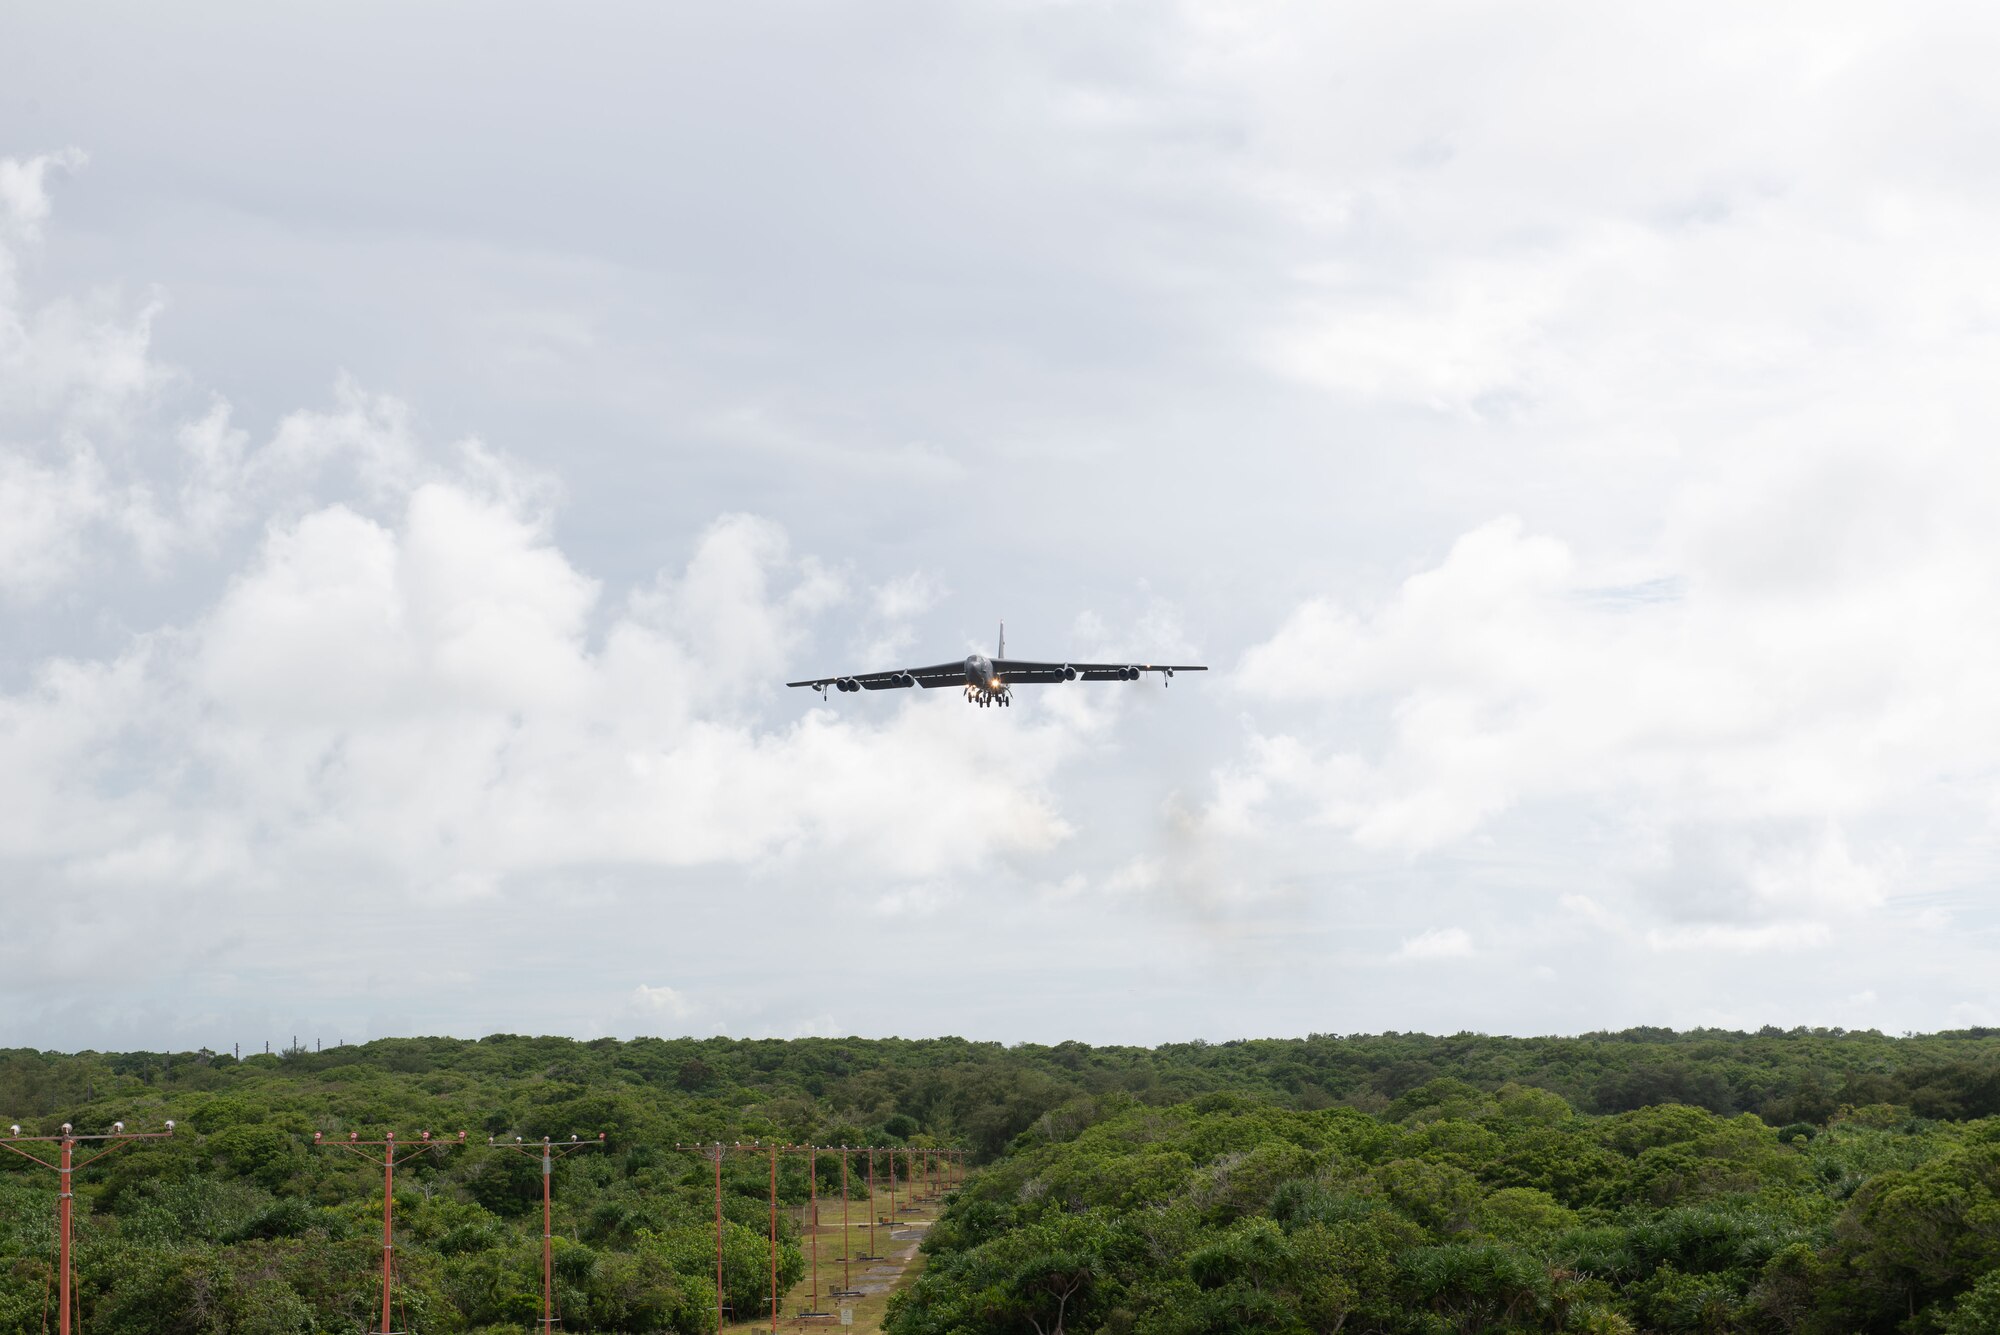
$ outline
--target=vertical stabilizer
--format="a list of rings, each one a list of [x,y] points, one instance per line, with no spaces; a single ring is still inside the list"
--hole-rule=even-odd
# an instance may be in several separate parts
[[[1004,620],[1000,621],[998,646],[996,657],[1005,659],[1005,641]]]

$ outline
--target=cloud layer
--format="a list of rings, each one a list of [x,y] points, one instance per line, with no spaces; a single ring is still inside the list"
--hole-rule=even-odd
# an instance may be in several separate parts
[[[234,1030],[799,1028],[1115,1039],[1374,1028],[1580,1029],[1635,1022],[1929,1026],[2000,1019],[1991,961],[2000,640],[1987,606],[2000,571],[1995,354],[1992,15],[1982,8],[1386,13],[1232,4],[937,7],[886,3],[845,10],[575,16],[558,61],[520,13],[232,16],[229,43],[139,15],[127,50],[57,12],[22,20],[24,47],[72,53],[94,77],[22,71],[0,161],[0,846],[22,926],[0,938],[1,1041],[223,1041]],[[1163,691],[1047,691],[1000,717],[924,693],[817,700],[773,685],[803,673],[985,648],[1003,615],[1017,653],[1205,657],[1219,671]],[[248,104],[271,132],[235,135]]]

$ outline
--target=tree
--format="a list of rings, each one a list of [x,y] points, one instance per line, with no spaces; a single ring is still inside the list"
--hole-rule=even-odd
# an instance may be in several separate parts
[[[1958,1298],[1944,1319],[1941,1328],[1942,1335],[1991,1335],[2000,1329],[2000,1269],[1987,1273],[1969,1290]]]
[[[1878,1312],[1911,1314],[1937,1300],[1951,1298],[2000,1265],[2000,1146],[1984,1144],[1954,1149],[1912,1170],[1883,1172],[1858,1191],[1840,1222],[1837,1254],[1853,1278],[1853,1298]]]
[[[1073,1326],[1088,1326],[1105,1305],[1106,1251],[1112,1240],[1103,1220],[1094,1215],[1053,1214],[1012,1230],[966,1252],[936,1260],[914,1286],[892,1297],[885,1326],[898,1335],[943,1335],[947,1332],[985,1331],[1000,1335],[1032,1330],[1037,1335],[1063,1335]]]

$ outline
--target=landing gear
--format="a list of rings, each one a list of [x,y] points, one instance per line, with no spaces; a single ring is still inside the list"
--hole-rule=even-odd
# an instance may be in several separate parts
[[[1012,702],[1011,689],[1004,685],[994,688],[986,688],[968,685],[964,690],[965,700],[982,708],[995,706],[1010,707]]]

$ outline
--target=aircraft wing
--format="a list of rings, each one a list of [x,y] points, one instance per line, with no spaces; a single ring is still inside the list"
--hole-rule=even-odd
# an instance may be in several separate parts
[[[1116,664],[1074,662],[1062,663],[1000,659],[993,662],[994,673],[1008,684],[1054,682],[1073,680],[1136,680],[1139,673],[1158,672],[1170,676],[1176,672],[1207,671],[1206,665]]]
[[[843,683],[854,683],[859,689],[876,690],[913,687],[939,688],[965,685],[965,670],[962,660],[933,666],[880,672],[818,678],[786,683],[790,687],[806,687],[823,690],[828,687],[848,688]]]

